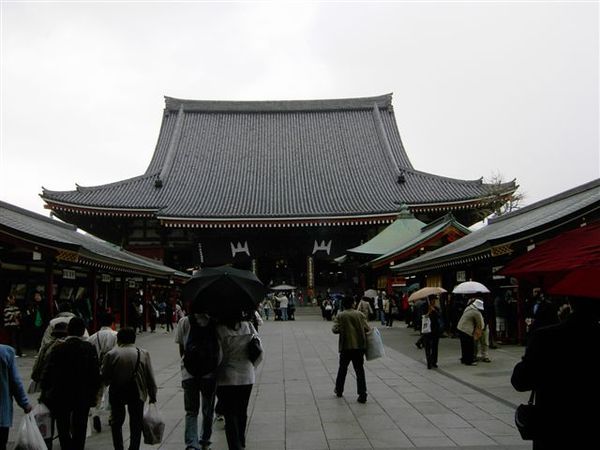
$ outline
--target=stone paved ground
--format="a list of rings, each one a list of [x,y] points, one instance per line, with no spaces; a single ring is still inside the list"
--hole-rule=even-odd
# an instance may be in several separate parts
[[[331,334],[331,324],[317,316],[301,315],[293,322],[267,322],[260,330],[266,352],[266,359],[259,369],[250,404],[247,449],[277,449],[300,450],[335,449],[402,449],[409,448],[432,449],[453,447],[473,449],[523,449],[532,447],[521,440],[513,424],[514,406],[527,399],[527,395],[514,392],[509,381],[512,368],[523,352],[522,347],[505,347],[492,351],[493,362],[475,367],[462,366],[459,362],[459,345],[457,339],[441,339],[439,370],[427,370],[424,364],[424,353],[415,348],[416,334],[398,322],[393,329],[380,328],[387,351],[387,357],[365,364],[369,396],[367,404],[356,403],[356,383],[350,368],[343,399],[333,396],[333,384],[337,369],[337,337]],[[171,334],[160,331],[154,334],[146,333],[139,336],[138,344],[150,351],[159,387],[158,402],[166,423],[165,439],[160,446],[142,446],[142,448],[183,449],[183,398],[180,382],[178,353]],[[112,449],[110,436],[104,417],[104,430],[88,438],[86,449]],[[227,449],[222,421],[215,424],[213,449]],[[28,383],[33,357],[19,358],[19,366],[24,379]],[[20,422],[21,412],[15,413],[15,425]]]

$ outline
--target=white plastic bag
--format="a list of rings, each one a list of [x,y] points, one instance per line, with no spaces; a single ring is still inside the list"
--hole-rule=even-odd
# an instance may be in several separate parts
[[[423,334],[427,334],[431,333],[431,320],[428,315],[422,315],[421,329],[421,333]]]
[[[105,412],[110,412],[109,391],[109,386],[104,386],[102,396],[98,407],[98,411]]]
[[[143,421],[143,428],[144,444],[153,445],[161,443],[164,434],[165,424],[161,414],[155,402],[147,406],[144,412]]]
[[[378,328],[373,328],[370,332],[366,334],[367,341],[366,356],[367,362],[378,358],[385,357],[385,351],[381,336]]]
[[[14,449],[15,450],[47,450],[47,447],[37,425],[33,412],[30,412],[24,416],[19,427]]]
[[[41,435],[43,439],[49,439],[52,437],[52,433],[51,424],[52,420],[50,411],[44,403],[40,403],[33,408],[32,413],[34,417]]]

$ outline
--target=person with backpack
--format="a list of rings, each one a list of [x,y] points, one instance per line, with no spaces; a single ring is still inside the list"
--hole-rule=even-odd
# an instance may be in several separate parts
[[[147,398],[150,404],[156,403],[157,389],[149,352],[135,345],[136,331],[132,328],[127,327],[119,330],[117,334],[117,346],[107,353],[103,360],[101,373],[104,383],[109,386],[109,401],[111,409],[111,416],[110,420],[114,450],[124,450],[122,429],[125,419],[125,406],[129,414],[130,436],[129,450],[139,450],[141,442],[143,423],[144,405]]]
[[[178,322],[174,340],[179,346],[179,352],[181,356],[181,366],[182,386],[184,391],[185,425],[184,435],[186,450],[205,449],[210,449],[215,404],[216,382],[216,370],[222,360],[222,354],[218,339],[215,322],[208,315],[192,313],[184,317]],[[202,405],[202,427],[200,436],[198,426],[198,417],[200,409]]]

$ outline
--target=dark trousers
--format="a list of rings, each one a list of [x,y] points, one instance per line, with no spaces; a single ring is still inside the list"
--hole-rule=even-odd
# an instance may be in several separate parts
[[[438,358],[438,354],[439,336],[435,335],[428,333],[423,336],[424,345],[428,369],[437,365]]]
[[[56,424],[61,450],[84,450],[85,446],[87,425],[88,422],[89,406],[77,406],[67,409],[60,409],[52,411],[53,418],[56,420]]]
[[[7,427],[0,427],[0,450],[6,450],[7,446],[8,436],[9,432],[9,428]]]
[[[474,353],[475,349],[473,337],[459,330],[457,330],[459,336],[461,347],[461,362],[464,364],[471,364],[474,360]]]
[[[20,326],[7,326],[6,329],[9,333],[10,337],[10,344],[15,350],[16,356],[22,356],[22,334]]]
[[[247,420],[247,411],[252,385],[226,386],[217,387],[217,395],[219,400],[220,408],[222,408],[225,421],[225,430],[229,450],[241,450],[245,448],[245,436]]]
[[[344,350],[340,351],[339,366],[336,381],[336,391],[338,394],[342,394],[344,390],[345,381],[350,361],[352,364],[356,375],[357,383],[357,392],[359,396],[366,395],[367,391],[366,386],[366,381],[364,369],[364,357],[365,351],[361,349],[353,349],[349,350]]]
[[[144,402],[135,395],[119,398],[116,396],[109,396],[111,411],[110,423],[112,435],[113,445],[115,450],[124,450],[122,429],[125,419],[125,408],[127,405],[127,411],[129,415],[130,439],[129,450],[138,450],[140,447],[143,424],[143,416]]]

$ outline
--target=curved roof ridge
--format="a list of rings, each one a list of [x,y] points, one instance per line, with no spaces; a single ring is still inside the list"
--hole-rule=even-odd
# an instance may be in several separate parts
[[[409,173],[413,173],[417,175],[443,180],[451,182],[454,182],[462,184],[474,184],[483,185],[483,176],[477,179],[469,180],[459,179],[431,173],[422,171],[421,170],[405,168],[403,172]]]
[[[234,101],[212,100],[198,100],[182,99],[165,96],[165,109],[171,111],[177,111],[182,108],[187,112],[270,112],[329,111],[360,110],[372,109],[374,105],[380,108],[390,108],[393,94],[389,93],[379,96],[367,97],[332,99],[298,100]]]
[[[122,186],[142,180],[147,179],[158,176],[158,173],[154,172],[154,173],[140,175],[122,180],[101,185],[91,186],[81,186],[76,183],[76,191],[80,192],[93,191],[115,187]],[[72,193],[74,190],[64,190],[60,191],[47,189],[42,186],[43,193],[42,194],[42,198],[48,194],[55,194]]]

